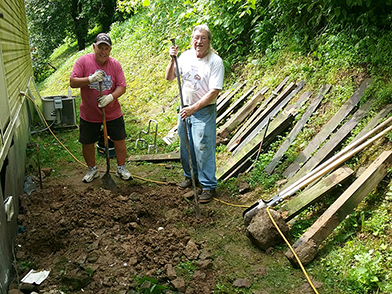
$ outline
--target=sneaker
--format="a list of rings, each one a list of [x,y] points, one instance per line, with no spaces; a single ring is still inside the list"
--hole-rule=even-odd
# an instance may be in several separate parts
[[[184,189],[190,187],[192,187],[192,179],[187,177],[185,177],[184,181],[182,181],[179,185],[180,188]],[[196,180],[195,180],[196,182],[198,181]]]
[[[203,190],[200,196],[199,197],[199,202],[202,203],[207,203],[211,201],[215,196],[216,198],[216,193],[215,189],[211,189],[213,190]]]
[[[87,183],[91,182],[95,179],[99,177],[99,173],[97,168],[96,166],[92,167],[90,166],[89,165],[88,170],[82,181],[85,183]]]
[[[125,165],[121,165],[123,166],[118,166],[117,169],[116,176],[124,180],[131,180],[134,178],[130,175],[132,174],[127,170]]]

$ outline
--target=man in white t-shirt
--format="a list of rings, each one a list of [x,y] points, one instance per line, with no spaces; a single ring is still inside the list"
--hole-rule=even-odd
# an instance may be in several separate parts
[[[179,72],[182,77],[182,87],[184,107],[180,110],[178,118],[178,132],[180,140],[180,153],[181,161],[184,172],[185,180],[179,184],[181,188],[186,188],[192,186],[191,176],[188,153],[186,147],[184,125],[183,120],[186,120],[186,124],[188,133],[194,174],[202,186],[202,192],[199,198],[199,203],[205,203],[209,202],[216,196],[217,180],[215,175],[216,167],[215,153],[216,149],[216,99],[223,85],[224,69],[222,60],[217,54],[212,51],[211,42],[211,33],[207,25],[197,25],[193,30],[191,38],[191,48],[180,55],[178,62]],[[178,47],[174,46],[169,49],[169,53],[171,58],[166,70],[165,78],[170,81],[176,78],[175,63],[175,57],[178,53]]]

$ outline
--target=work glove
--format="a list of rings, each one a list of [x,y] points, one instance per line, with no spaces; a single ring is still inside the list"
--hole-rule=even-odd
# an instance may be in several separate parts
[[[109,104],[109,103],[113,101],[114,98],[112,94],[108,94],[110,95],[103,95],[103,96],[98,98],[98,107],[103,108]]]
[[[89,83],[90,84],[94,83],[95,82],[102,82],[105,75],[104,71],[100,70],[97,70],[94,74],[88,77]]]

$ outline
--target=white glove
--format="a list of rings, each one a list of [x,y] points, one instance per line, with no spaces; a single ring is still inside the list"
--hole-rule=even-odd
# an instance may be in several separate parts
[[[109,103],[113,101],[114,98],[112,94],[108,94],[110,95],[103,95],[103,96],[98,98],[98,107],[103,108],[109,104]]]
[[[94,83],[95,82],[102,82],[103,80],[104,75],[105,77],[105,72],[101,70],[97,70],[94,74],[88,77],[89,83],[90,84]]]

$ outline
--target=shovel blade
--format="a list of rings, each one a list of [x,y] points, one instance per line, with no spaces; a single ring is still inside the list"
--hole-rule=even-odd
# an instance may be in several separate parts
[[[243,220],[245,225],[248,226],[252,220],[253,218],[258,212],[260,210],[263,208],[267,207],[267,203],[265,201],[261,199],[248,208],[243,212]]]
[[[103,177],[102,176],[102,181],[105,188],[110,189],[113,193],[117,193],[117,186],[116,184],[109,173],[105,173]]]

